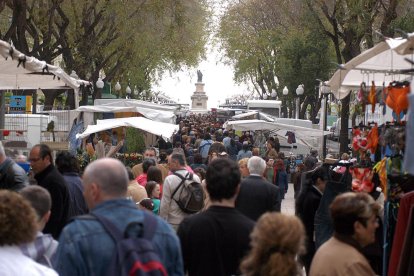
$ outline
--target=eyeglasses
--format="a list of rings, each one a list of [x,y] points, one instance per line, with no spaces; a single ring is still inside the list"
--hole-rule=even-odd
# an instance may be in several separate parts
[[[41,158],[40,157],[38,158],[31,158],[27,160],[31,163],[33,163],[39,161]]]

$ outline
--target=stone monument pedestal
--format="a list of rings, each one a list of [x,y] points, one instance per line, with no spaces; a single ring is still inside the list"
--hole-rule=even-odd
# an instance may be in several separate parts
[[[191,108],[191,112],[196,113],[204,113],[208,112],[207,103],[208,97],[205,92],[204,89],[205,84],[200,82],[198,82],[194,85],[196,86],[196,90],[191,97],[192,103]]]

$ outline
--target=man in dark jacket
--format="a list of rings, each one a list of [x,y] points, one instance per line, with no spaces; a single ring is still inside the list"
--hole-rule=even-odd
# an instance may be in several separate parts
[[[51,216],[44,229],[43,233],[50,233],[56,239],[58,238],[60,233],[67,222],[70,208],[69,191],[66,183],[62,175],[58,171],[53,164],[53,159],[51,154],[51,150],[46,144],[37,144],[31,150],[29,156],[29,161],[35,176],[34,176],[38,184],[42,187],[48,190],[51,196],[52,200]]]
[[[314,231],[315,215],[320,203],[323,193],[325,189],[328,176],[327,172],[325,167],[318,167],[313,173],[311,177],[311,185],[304,187],[302,191],[299,195],[296,201],[296,212],[297,216],[301,219],[305,227],[306,235],[306,252],[301,258],[302,263],[305,267],[306,273],[309,274],[311,262],[316,251],[314,235]]]
[[[236,208],[249,218],[255,221],[265,212],[274,211],[281,211],[281,201],[278,187],[264,179],[263,174],[266,168],[266,162],[261,158],[257,156],[252,156],[249,160],[247,165],[250,173],[248,177],[244,178],[240,186],[240,191],[236,201]]]
[[[227,159],[219,158],[212,161],[209,166],[206,175],[206,185],[211,201],[211,206],[205,211],[186,218],[181,223],[177,233],[181,242],[185,269],[188,275],[240,275],[239,267],[241,260],[245,256],[249,249],[250,239],[250,233],[254,226],[254,222],[235,209],[235,201],[240,185],[240,172],[237,165],[234,161]]]
[[[80,169],[77,158],[72,153],[65,151],[66,152],[61,152],[57,155],[55,160],[55,164],[58,170],[63,176],[66,182],[68,188],[70,199],[70,205],[69,218],[87,213],[88,213],[88,208],[86,204],[85,200],[83,196],[83,185],[82,180],[80,176]]]
[[[19,191],[30,183],[28,183],[28,178],[23,168],[17,164],[11,159],[6,156],[4,148],[0,141],[0,189],[7,189],[15,191]]]

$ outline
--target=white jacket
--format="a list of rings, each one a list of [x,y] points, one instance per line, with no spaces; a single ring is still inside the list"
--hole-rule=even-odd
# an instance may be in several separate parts
[[[175,175],[171,174],[165,178],[164,182],[163,187],[162,197],[160,205],[160,211],[159,215],[164,219],[170,224],[175,226],[179,225],[184,218],[190,215],[182,211],[178,205],[171,197],[173,193],[178,186],[181,182],[181,178]],[[185,177],[189,172],[184,169],[174,172],[181,175]],[[193,180],[200,183],[199,177],[195,174],[193,174]],[[173,197],[178,199],[178,193]]]
[[[19,275],[24,276],[28,275],[33,276],[57,276],[58,274],[52,269],[35,262],[30,258],[24,255],[21,250],[18,246],[2,246],[0,249],[0,275],[5,276],[14,276]]]

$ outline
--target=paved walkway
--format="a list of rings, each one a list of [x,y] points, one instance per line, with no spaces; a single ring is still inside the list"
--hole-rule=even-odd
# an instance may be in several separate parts
[[[288,190],[286,194],[285,195],[285,199],[282,200],[281,212],[285,214],[292,215],[296,214],[295,213],[295,207],[294,192],[293,183],[289,183]]]

